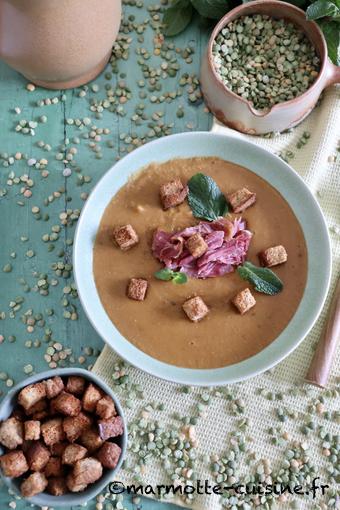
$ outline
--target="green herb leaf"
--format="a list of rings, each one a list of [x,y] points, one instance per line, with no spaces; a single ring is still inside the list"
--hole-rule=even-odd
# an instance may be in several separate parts
[[[196,173],[188,182],[189,191],[188,198],[188,202],[191,208],[193,215],[197,218],[205,219],[209,221],[215,220],[219,217],[224,216],[228,211],[228,205],[225,197],[214,180],[210,177],[201,173]]]
[[[243,265],[238,267],[237,270],[242,279],[246,280],[250,282],[254,285],[255,290],[262,293],[270,295],[274,295],[282,291],[283,287],[283,283],[277,276],[274,272],[267,268],[258,267],[249,262],[245,262]]]
[[[187,282],[188,280],[188,278],[186,274],[182,272],[177,272],[173,277],[173,282],[177,284],[183,284]]]
[[[215,19],[219,19],[230,10],[232,6],[228,0],[190,0],[193,6],[200,15],[206,18]]]
[[[166,10],[163,17],[163,23],[165,27],[163,31],[164,35],[171,36],[176,35],[181,32],[187,27],[190,22],[192,18],[193,12],[193,8],[189,0],[179,0]]]
[[[174,283],[179,284],[183,284],[187,282],[188,280],[187,276],[185,273],[178,271],[177,272],[172,270],[168,268],[164,268],[154,273],[154,276],[158,279],[165,281],[170,281],[171,279]]]
[[[340,12],[338,7],[333,1],[325,0],[318,0],[307,7],[306,14],[308,20],[314,20],[322,18],[327,16],[333,17],[338,16]]]
[[[327,44],[328,50],[328,54],[331,61],[336,65],[340,65],[340,21],[333,21],[319,20],[318,23],[324,34]]]

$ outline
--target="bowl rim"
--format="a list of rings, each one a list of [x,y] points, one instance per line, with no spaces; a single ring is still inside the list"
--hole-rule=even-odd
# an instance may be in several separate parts
[[[329,234],[321,208],[312,193],[299,175],[286,163],[276,155],[252,143],[240,138],[208,132],[197,131],[170,135],[150,142],[127,155],[112,166],[97,183],[87,200],[78,221],[75,236],[73,252],[74,275],[80,301],[90,322],[99,335],[115,350],[118,355],[132,365],[156,377],[175,383],[200,386],[219,386],[242,381],[259,374],[273,367],[296,349],[314,325],[323,307],[329,287],[331,272],[331,251]],[[258,166],[263,168],[263,162],[267,158],[270,168],[277,165],[279,172],[272,172],[273,178],[284,180],[285,185],[289,174],[289,178],[312,206],[313,222],[318,223],[318,241],[311,239],[315,247],[318,262],[323,261],[322,271],[312,275],[309,252],[307,282],[304,294],[296,313],[281,334],[263,350],[248,359],[226,367],[210,369],[192,369],[174,366],[158,360],[141,351],[121,335],[107,315],[98,295],[93,276],[92,263],[93,244],[102,213],[98,219],[94,219],[100,207],[104,210],[118,189],[126,183],[128,178],[142,168],[155,161],[161,162],[176,158],[194,157],[202,154],[224,157],[218,154],[205,154],[214,148],[214,144],[221,146],[229,143],[231,151],[236,151],[241,143],[237,157],[243,159],[248,152],[263,159]],[[299,328],[297,339],[293,342],[289,336],[285,339],[290,347],[282,348],[282,337],[287,331],[294,335],[297,317],[304,326]],[[307,288],[310,292],[307,299],[312,300],[312,309],[304,318],[300,318],[302,305],[305,301]],[[305,205],[297,191],[290,186],[289,193],[296,195],[295,202],[300,211],[305,211]],[[263,177],[251,164],[235,161]],[[103,206],[103,200],[98,204],[98,193],[110,196]],[[180,149],[186,152],[192,149],[192,155],[179,154]],[[280,188],[279,192],[292,207],[290,202]],[[167,154],[172,149],[175,153],[169,158]],[[118,188],[115,192],[111,191],[112,184]],[[312,292],[313,283],[318,292]]]
[[[106,471],[98,481],[90,485],[88,489],[80,493],[68,493],[62,496],[54,496],[44,492],[32,497],[25,498],[21,495],[15,480],[19,481],[22,478],[14,479],[9,477],[5,477],[0,470],[0,476],[8,487],[16,493],[20,494],[21,498],[29,502],[39,506],[57,507],[66,506],[75,506],[82,505],[94,497],[105,488],[106,485],[113,479],[113,475],[118,472],[125,458],[127,447],[127,436],[128,434],[125,416],[120,402],[113,390],[96,374],[85,369],[68,367],[53,369],[37,373],[21,381],[9,390],[0,403],[0,421],[8,418],[10,414],[3,411],[8,405],[11,413],[15,406],[10,403],[20,390],[27,386],[49,378],[58,376],[63,377],[73,375],[77,375],[82,376],[88,380],[93,382],[98,386],[113,399],[119,416],[121,416],[123,421],[124,431],[121,437],[121,454],[117,466],[113,469],[104,468]],[[3,449],[0,445],[0,454]],[[64,499],[61,502],[60,498]]]

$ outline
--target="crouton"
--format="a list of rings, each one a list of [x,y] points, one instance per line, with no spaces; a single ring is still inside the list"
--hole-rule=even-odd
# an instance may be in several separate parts
[[[29,420],[24,423],[24,437],[26,441],[35,440],[39,440],[41,432],[40,421],[36,420]]]
[[[64,469],[62,465],[62,461],[60,457],[51,457],[45,467],[44,472],[46,478],[63,476],[62,475],[64,474]]]
[[[200,296],[196,296],[185,301],[182,307],[188,318],[193,322],[197,322],[203,319],[208,313],[209,309],[203,300]]]
[[[121,448],[117,444],[110,442],[105,442],[102,446],[98,452],[96,456],[103,466],[110,469],[114,469],[117,465],[121,454]]]
[[[75,417],[68,417],[64,419],[63,424],[63,428],[68,439],[71,443],[75,441],[80,437],[84,430],[88,429],[92,423],[92,419],[83,413],[81,412]]]
[[[48,481],[48,485],[47,490],[51,495],[56,496],[60,496],[66,494],[68,491],[65,478],[63,477],[50,477]]]
[[[86,483],[78,483],[76,479],[73,474],[74,473],[70,473],[67,477],[66,480],[66,484],[69,491],[74,492],[80,492],[86,489],[87,485]]]
[[[33,406],[38,402],[44,398],[45,398],[46,394],[45,384],[41,382],[36,383],[27,386],[21,390],[18,396],[18,402],[26,411]]]
[[[29,416],[34,416],[43,413],[47,410],[48,405],[48,401],[44,398],[40,400],[33,405],[29,407],[26,411],[26,415]]]
[[[96,406],[98,402],[102,397],[102,393],[99,389],[98,387],[91,383],[90,383],[88,387],[86,389],[82,399],[82,405],[84,410],[90,412],[95,412]]]
[[[64,384],[62,379],[58,376],[51,378],[44,381],[46,389],[46,395],[48,399],[50,399],[54,398],[59,395],[64,388]]]
[[[269,267],[275,266],[286,262],[288,257],[285,248],[281,245],[276,245],[278,246],[271,247],[265,250],[259,254],[259,258],[262,266]]]
[[[48,462],[51,455],[50,451],[47,448],[41,441],[37,441],[32,443],[29,447],[27,451],[26,456],[29,466],[32,471],[42,471]]]
[[[88,453],[92,453],[97,450],[101,447],[104,441],[100,436],[98,432],[95,428],[91,428],[84,431],[80,437],[79,442],[90,452]]]
[[[65,435],[63,427],[63,418],[52,418],[41,425],[41,432],[45,443],[48,447],[53,444],[62,442],[65,438]]]
[[[183,185],[180,179],[178,178],[163,184],[160,188],[160,197],[162,204],[164,210],[177,206],[183,203],[188,193],[188,187]]]
[[[227,195],[227,199],[231,206],[234,213],[241,213],[255,203],[256,199],[256,194],[250,191],[246,188],[242,188],[232,193]]]
[[[128,224],[127,225],[119,226],[115,228],[113,234],[115,242],[122,251],[126,251],[130,249],[134,246],[139,243],[139,238],[137,234],[132,225]]]
[[[65,464],[73,465],[76,461],[80,460],[86,456],[87,454],[87,449],[84,447],[78,444],[69,444],[65,449],[62,456],[62,463]]]
[[[195,233],[187,239],[186,243],[185,243],[187,248],[191,254],[194,258],[198,258],[202,256],[208,249],[208,245],[207,244],[203,238],[199,233]]]
[[[86,382],[84,378],[80,376],[69,376],[67,381],[66,390],[68,392],[75,395],[82,395],[84,391]]]
[[[238,310],[242,316],[244,314],[253,307],[255,306],[256,302],[256,301],[249,288],[247,288],[237,294],[233,299],[232,302]]]
[[[32,497],[42,492],[47,488],[48,482],[44,474],[39,472],[35,472],[28,477],[20,486],[21,494],[26,498]]]
[[[66,442],[62,442],[60,443],[56,443],[50,446],[49,449],[51,453],[52,456],[60,457],[62,456],[65,449],[68,445],[68,443]]]
[[[119,416],[114,417],[108,420],[98,420],[98,427],[100,438],[105,441],[110,438],[114,438],[123,434],[124,430],[122,418]]]
[[[97,403],[96,410],[96,414],[100,416],[103,419],[108,419],[112,417],[117,415],[115,405],[113,400],[110,396],[106,395],[104,397],[100,399]]]
[[[15,450],[0,456],[0,465],[2,472],[4,476],[9,477],[16,478],[21,476],[29,470],[29,466],[25,457],[24,453],[20,450]]]
[[[23,423],[16,418],[12,417],[4,421],[0,425],[0,443],[7,448],[11,450],[16,449],[18,446],[23,444]]]
[[[81,410],[81,401],[73,395],[64,391],[63,391],[53,400],[53,404],[56,411],[64,415],[69,416],[77,416]]]
[[[143,301],[145,299],[148,286],[148,281],[144,279],[140,278],[131,278],[128,285],[127,290],[127,296],[131,299],[139,301]]]
[[[95,482],[102,476],[103,470],[101,463],[96,459],[92,457],[88,457],[80,460],[75,463],[73,471],[73,475],[75,480],[77,484],[85,484],[87,485]]]

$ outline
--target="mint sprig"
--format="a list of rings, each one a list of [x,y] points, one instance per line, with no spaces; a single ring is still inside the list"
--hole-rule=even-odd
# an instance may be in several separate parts
[[[188,278],[186,274],[182,272],[178,271],[174,271],[168,268],[164,268],[154,273],[155,278],[165,281],[171,281],[174,283],[179,284],[183,284],[187,282]]]
[[[198,173],[192,176],[188,182],[189,193],[188,194],[188,202],[194,217],[211,221],[213,221],[220,217],[225,215],[228,211],[228,205],[225,197],[214,180],[209,176],[202,173]]]
[[[242,279],[246,280],[253,284],[256,291],[269,295],[273,295],[277,294],[282,291],[283,287],[283,283],[277,276],[274,272],[267,268],[258,267],[250,262],[243,262],[245,263],[237,268],[238,273]]]

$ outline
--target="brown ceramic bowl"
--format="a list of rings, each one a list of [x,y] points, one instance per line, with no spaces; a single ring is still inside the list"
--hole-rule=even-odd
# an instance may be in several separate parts
[[[261,134],[271,132],[280,132],[296,125],[300,122],[311,112],[324,88],[335,83],[340,83],[340,68],[332,64],[328,58],[326,41],[319,27],[315,22],[307,20],[304,11],[288,3],[276,0],[256,0],[237,7],[226,14],[215,27],[211,35],[206,52],[203,58],[201,69],[201,85],[206,104],[219,121],[228,126],[239,131],[250,134]],[[214,69],[212,51],[213,42],[220,31],[230,22],[241,16],[256,14],[268,15],[277,18],[283,18],[300,27],[314,46],[321,61],[320,74],[310,88],[299,96],[291,100],[277,104],[268,110],[256,110],[249,101],[237,95],[225,86]]]

